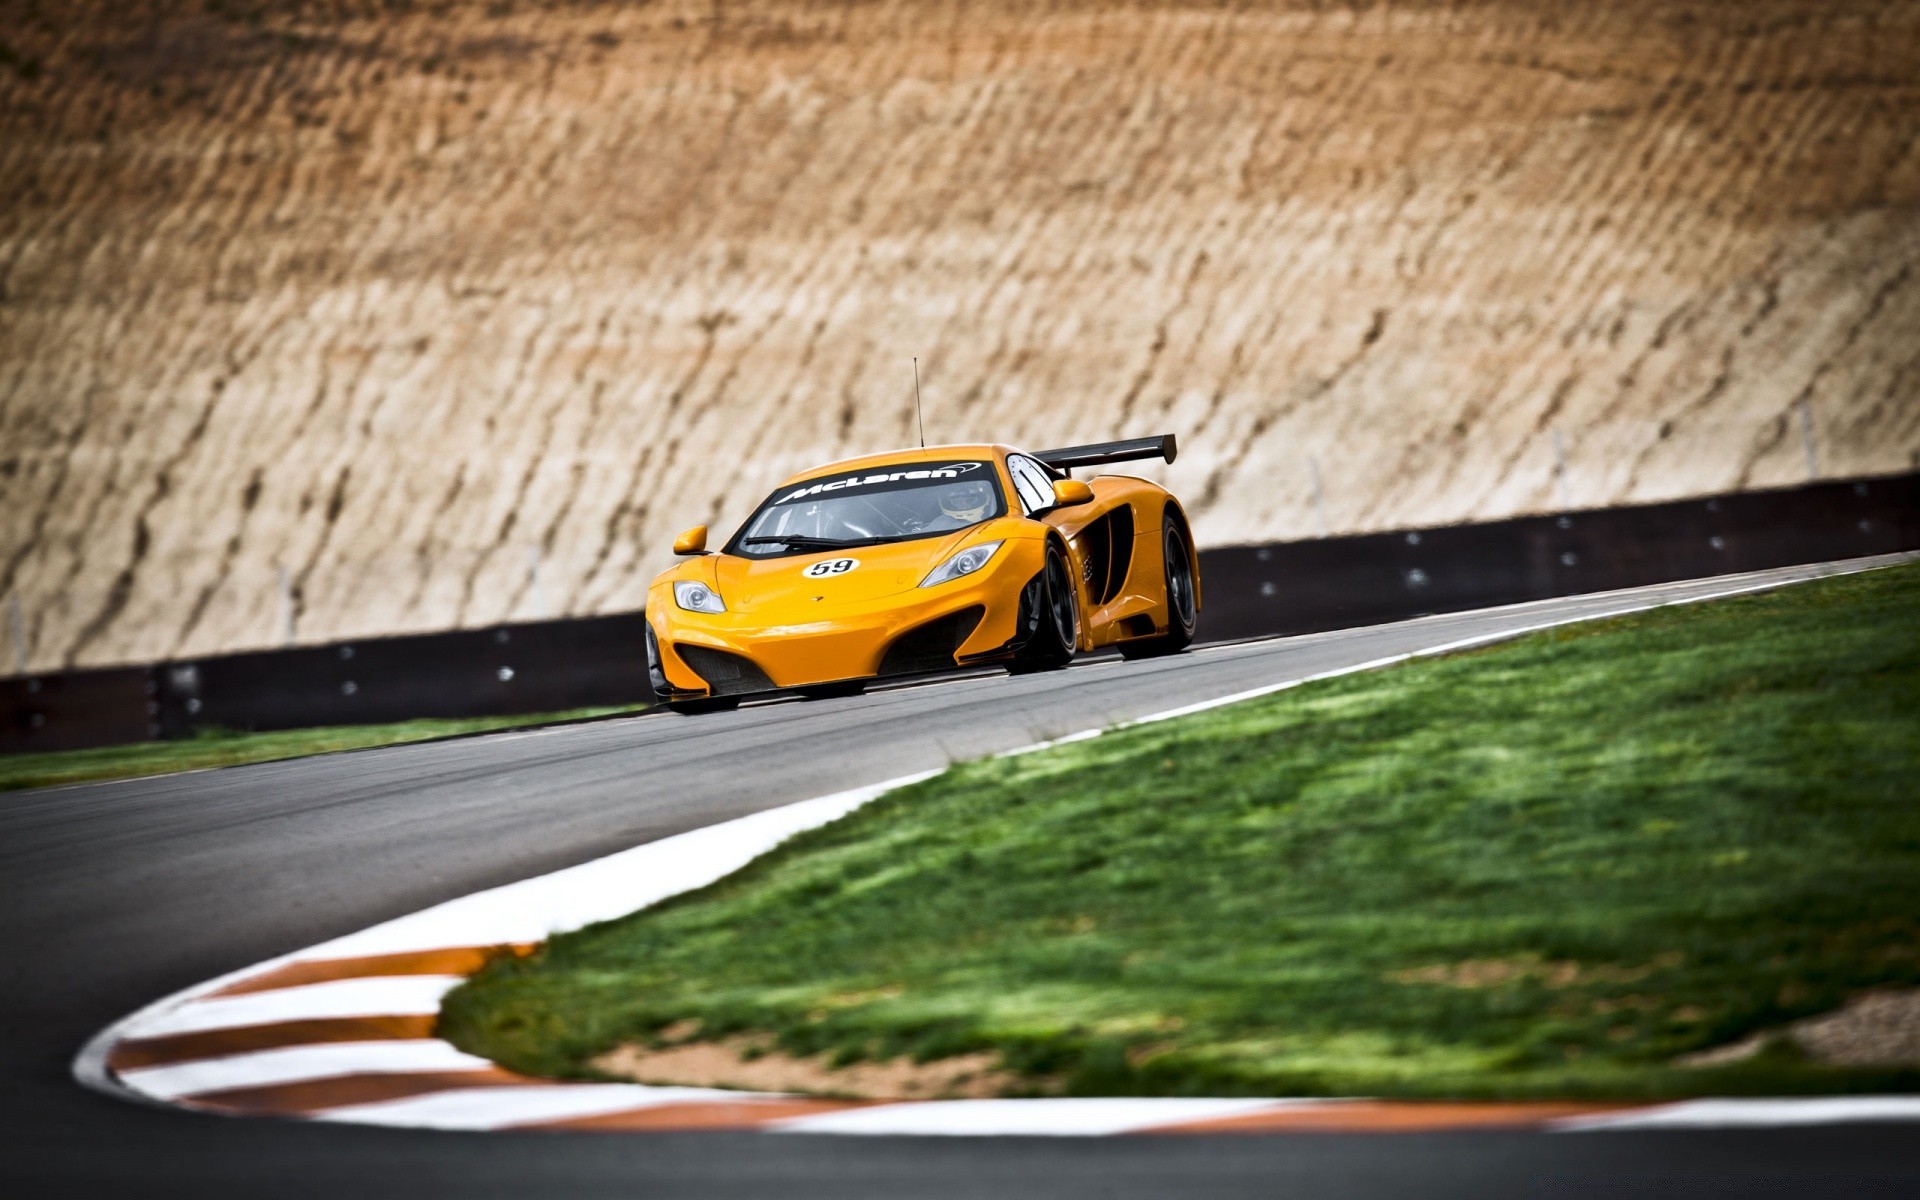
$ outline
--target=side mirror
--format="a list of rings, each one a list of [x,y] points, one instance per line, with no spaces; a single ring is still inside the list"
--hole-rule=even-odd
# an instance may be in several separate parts
[[[706,553],[707,526],[701,525],[687,530],[678,536],[674,542],[673,553],[680,556],[699,555]]]
[[[1094,493],[1090,486],[1083,481],[1071,479],[1054,481],[1053,488],[1056,507],[1073,507],[1092,502],[1095,498]]]

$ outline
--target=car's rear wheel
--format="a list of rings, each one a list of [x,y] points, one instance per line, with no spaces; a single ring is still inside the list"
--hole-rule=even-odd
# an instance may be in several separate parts
[[[1197,589],[1192,546],[1183,524],[1170,512],[1164,521],[1163,544],[1165,567],[1165,594],[1168,611],[1168,627],[1164,634],[1122,643],[1118,646],[1122,656],[1130,660],[1178,653],[1192,643],[1197,627]]]
[[[1071,661],[1078,647],[1079,615],[1076,591],[1066,556],[1057,543],[1049,542],[1038,594],[1038,626],[1027,644],[1007,667],[1015,675],[1063,668]]]

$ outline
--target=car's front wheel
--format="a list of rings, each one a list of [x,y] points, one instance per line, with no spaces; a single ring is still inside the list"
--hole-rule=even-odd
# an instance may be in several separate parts
[[[1038,624],[1028,642],[1008,666],[1009,672],[1016,675],[1063,668],[1071,661],[1078,647],[1079,619],[1077,595],[1065,552],[1051,540],[1047,547],[1046,560],[1033,601]]]

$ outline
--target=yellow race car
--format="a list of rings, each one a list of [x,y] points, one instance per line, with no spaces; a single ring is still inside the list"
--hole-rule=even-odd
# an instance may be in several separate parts
[[[691,528],[677,539],[673,551],[687,559],[653,579],[646,601],[648,663],[652,685],[667,706],[683,713],[735,707],[745,697],[788,690],[812,698],[857,693],[872,680],[998,663],[1015,674],[1065,667],[1078,652],[1113,646],[1129,658],[1179,652],[1193,640],[1202,596],[1189,521],[1175,497],[1151,481],[1113,475],[1074,480],[1073,469],[1147,458],[1175,459],[1176,440],[1163,436],[1028,454],[1003,445],[954,445],[901,451],[841,461],[793,476],[774,490],[717,554],[706,551],[707,527]]]

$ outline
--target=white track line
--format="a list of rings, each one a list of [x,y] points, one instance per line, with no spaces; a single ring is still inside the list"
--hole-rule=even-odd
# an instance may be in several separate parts
[[[1567,616],[1512,629],[1477,635],[1418,650],[1402,653],[1258,687],[1156,713],[1118,724],[1111,728],[1121,729],[1182,717],[1273,694],[1318,681],[1380,669],[1423,658],[1438,657],[1506,641],[1561,626],[1619,617],[1666,607],[1726,598],[1772,589],[1807,580],[1770,580],[1730,587],[1702,594],[1655,601],[1633,606]],[[1094,729],[1076,733],[1007,753],[1022,754],[1099,736],[1107,730]]]
[[[1920,1122],[1920,1096],[1849,1096],[1837,1097],[1745,1099],[1706,1099],[1678,1102],[1642,1110],[1560,1119],[1552,1126],[1562,1131],[1592,1131],[1670,1128],[1769,1127],[1868,1121]]]
[[[442,997],[465,978],[451,975],[426,975],[354,978],[229,997],[192,1000],[142,1020],[125,1031],[125,1037],[148,1038],[276,1023],[295,1020],[437,1014]]]
[[[656,841],[577,866],[464,897],[346,936],[300,954],[302,960],[358,957],[469,946],[535,943],[594,923],[621,917],[670,897],[701,888],[731,874],[798,833],[827,824],[887,792],[935,776],[939,771],[924,772],[772,809]]]
[[[454,1130],[489,1130],[595,1116],[689,1102],[731,1102],[768,1098],[763,1094],[696,1088],[655,1087],[627,1084],[573,1084],[567,1085],[454,1089],[417,1097],[341,1107],[314,1114],[316,1119],[334,1122]]]
[[[922,1102],[854,1109],[787,1119],[769,1124],[766,1129],[783,1132],[876,1135],[998,1136],[1101,1136],[1231,1117],[1296,1104],[1324,1102],[1263,1099],[1117,1098],[1082,1098],[1078,1099],[990,1099]]]
[[[117,1079],[105,1066],[112,1046],[125,1038],[321,1016],[366,1016],[438,1012],[439,997],[460,980],[445,976],[361,978],[233,997],[205,998],[207,994],[294,962],[539,941],[596,922],[620,917],[728,876],[796,834],[829,823],[882,795],[941,773],[924,771],[676,835],[571,868],[461,898],[230,974],[155,1002],[96,1035],[73,1062],[75,1078],[89,1087],[134,1099],[163,1100],[193,1093],[139,1087],[151,1071],[131,1071]],[[1189,1122],[1303,1101],[1105,1099],[947,1101],[874,1107],[790,1120],[778,1125],[789,1132],[1014,1133],[1086,1135]],[[636,1085],[558,1083],[541,1086],[465,1089],[330,1110],[323,1119],[446,1129],[494,1129],[680,1102],[765,1098],[767,1094]],[[1004,752],[1022,754],[1265,696],[1313,682],[1482,646],[1561,626],[1750,593],[1901,561],[1906,555],[1867,560],[1832,571],[1740,583],[1695,594],[1580,612],[1264,686]],[[1766,1114],[1814,1112],[1782,1100],[1772,1109],[1736,1106],[1763,1102],[1701,1101],[1737,1107],[1697,1109],[1707,1117],[1678,1115],[1687,1105],[1663,1106],[1595,1121],[1642,1119],[1705,1123],[1716,1113],[1738,1114],[1740,1124],[1762,1123]],[[1569,1120],[1558,1129],[1625,1127]],[[376,1009],[357,997],[378,994],[394,998]],[[1141,1116],[1149,1111],[1177,1113],[1161,1119]]]
[[[122,1082],[156,1098],[167,1099],[229,1089],[286,1084],[358,1074],[387,1074],[497,1069],[493,1061],[464,1053],[443,1040],[427,1038],[293,1046],[121,1072]]]

